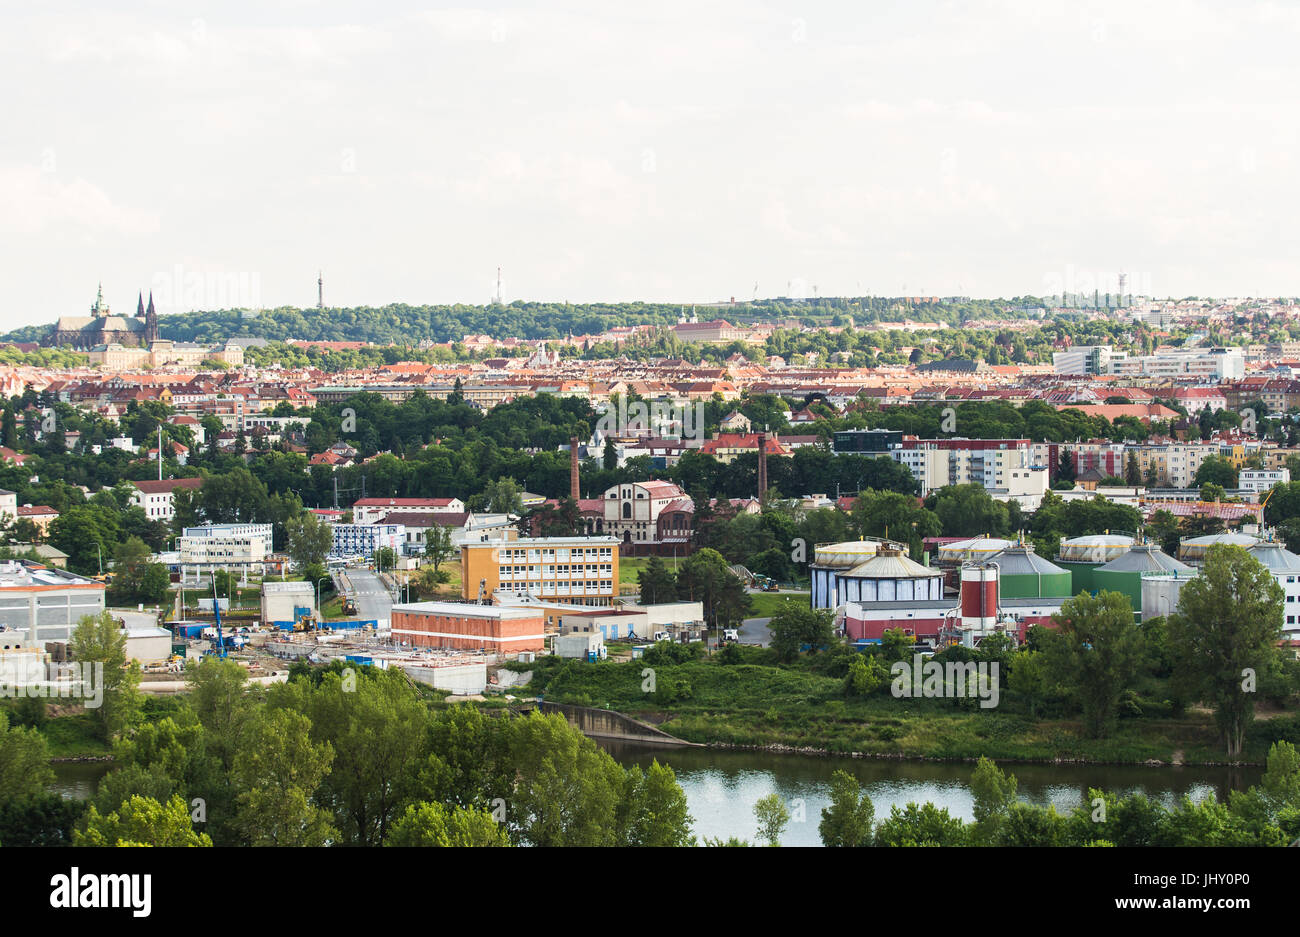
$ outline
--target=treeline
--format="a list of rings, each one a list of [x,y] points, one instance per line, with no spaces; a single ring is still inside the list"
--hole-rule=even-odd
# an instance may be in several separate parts
[[[960,325],[966,318],[1016,318],[1026,316],[1026,305],[1038,305],[1038,300],[973,300],[957,303],[915,303],[902,299],[882,297],[837,297],[805,300],[777,299],[693,308],[688,304],[631,302],[582,304],[517,301],[502,305],[443,304],[423,305],[396,303],[383,306],[316,309],[287,306],[253,312],[238,309],[197,311],[159,316],[160,330],[164,338],[180,341],[215,342],[234,337],[255,337],[273,340],[360,341],[401,346],[426,341],[441,343],[459,341],[465,334],[487,334],[496,338],[557,339],[570,335],[598,334],[611,327],[645,324],[673,325],[685,310],[704,319],[725,318],[734,323],[794,319],[808,326],[845,324],[850,316],[856,324],[901,319]],[[50,335],[50,324],[38,324],[11,330],[0,341],[39,341]]]
[[[443,706],[412,686],[403,672],[336,664],[326,669],[294,664],[289,681],[262,692],[246,686],[246,671],[234,661],[209,659],[188,669],[189,694],[120,713],[120,726],[112,735],[114,764],[89,802],[71,801],[45,791],[52,779],[42,713],[31,727],[10,728],[7,714],[0,710],[0,839],[4,845],[299,846],[676,846],[694,844],[686,799],[670,767],[623,768],[558,714],[520,716],[466,706]]]

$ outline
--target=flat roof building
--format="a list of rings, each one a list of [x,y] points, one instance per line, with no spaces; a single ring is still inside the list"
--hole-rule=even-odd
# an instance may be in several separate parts
[[[544,613],[539,609],[513,608],[450,602],[420,602],[393,606],[391,613],[391,640],[414,646],[485,650],[504,654],[545,649]]]

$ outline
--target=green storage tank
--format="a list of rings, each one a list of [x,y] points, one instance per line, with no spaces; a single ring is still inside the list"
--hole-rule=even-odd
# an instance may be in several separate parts
[[[990,557],[988,561],[999,566],[1000,597],[1009,598],[1068,597],[1073,595],[1071,573],[1036,555],[1032,546],[1028,544],[1018,544]]]
[[[1152,574],[1190,574],[1195,572],[1192,568],[1170,557],[1153,544],[1135,544],[1127,553],[1093,571],[1092,576],[1093,589],[1097,592],[1106,591],[1118,592],[1127,596],[1135,612],[1142,612],[1142,576]]]
[[[1070,572],[1072,576],[1072,587],[1074,594],[1084,591],[1092,592],[1096,590],[1092,573],[1101,566],[1125,554],[1135,543],[1135,537],[1119,534],[1107,533],[1099,535],[1088,535],[1061,541],[1057,562],[1060,567]]]

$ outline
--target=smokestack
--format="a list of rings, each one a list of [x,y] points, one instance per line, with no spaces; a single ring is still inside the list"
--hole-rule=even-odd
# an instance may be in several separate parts
[[[764,432],[758,435],[758,476],[757,483],[759,500],[761,501],[765,495],[767,487],[766,448],[767,434]]]
[[[579,479],[578,438],[574,435],[570,440],[570,496],[576,501],[580,498],[579,488]]]

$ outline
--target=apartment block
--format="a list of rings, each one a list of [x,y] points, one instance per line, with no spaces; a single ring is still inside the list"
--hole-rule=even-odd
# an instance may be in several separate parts
[[[619,539],[611,536],[593,537],[552,537],[465,543],[461,551],[463,598],[474,601],[481,595],[487,600],[500,593],[548,601],[597,606],[609,605],[618,594],[619,574]]]

